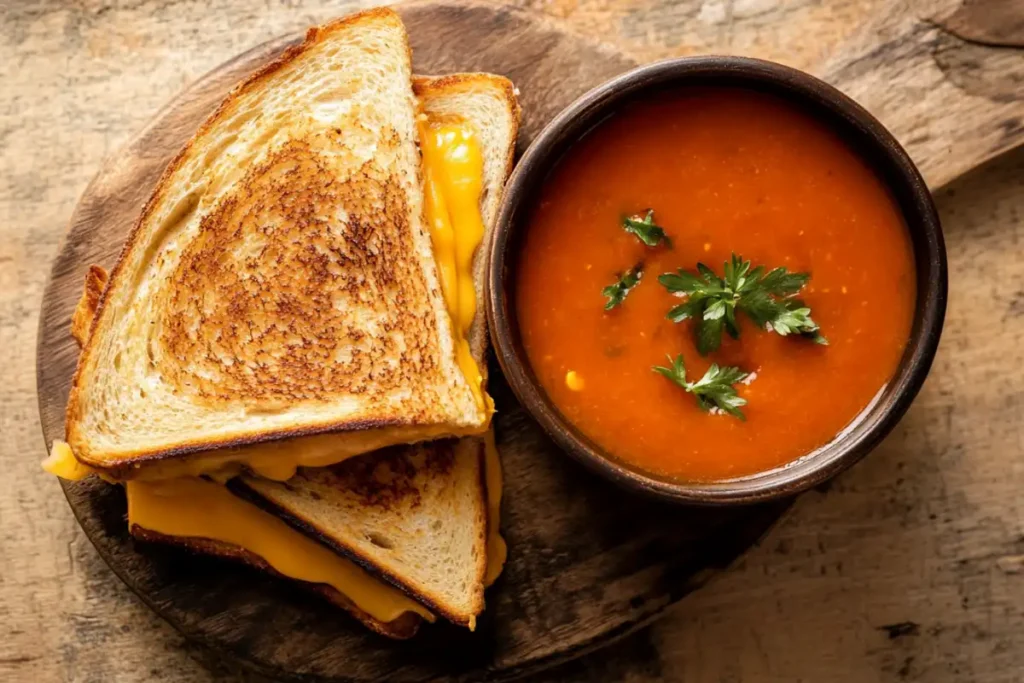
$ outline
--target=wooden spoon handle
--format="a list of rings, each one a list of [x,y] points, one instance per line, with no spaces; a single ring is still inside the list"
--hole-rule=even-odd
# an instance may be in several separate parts
[[[1024,0],[984,0],[957,2],[922,0],[915,3],[900,2],[837,49],[819,75],[861,103],[884,123],[907,149],[932,189],[937,188],[985,161],[1024,142]]]

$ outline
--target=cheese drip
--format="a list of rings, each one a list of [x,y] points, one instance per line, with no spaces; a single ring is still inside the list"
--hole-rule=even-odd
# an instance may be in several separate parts
[[[93,469],[81,463],[74,457],[73,452],[69,445],[65,441],[55,440],[52,445],[50,454],[41,464],[42,468],[48,473],[69,481],[76,481],[94,473]]]
[[[445,302],[454,327],[457,361],[473,392],[478,408],[493,411],[493,404],[482,388],[483,377],[470,349],[468,337],[476,312],[477,302],[473,272],[473,259],[485,233],[480,206],[483,183],[483,157],[477,137],[471,127],[464,123],[433,124],[420,121],[420,138],[424,164],[425,209]]]
[[[411,427],[393,427],[388,429],[346,433],[343,438],[333,433],[275,441],[247,446],[239,449],[223,449],[204,452],[182,458],[172,458],[138,466],[124,479],[154,481],[204,475],[221,480],[249,471],[265,478],[277,481],[288,481],[299,467],[324,467],[339,463],[352,457],[397,444],[418,442],[456,435],[481,433],[486,428],[454,429],[447,425],[424,425]]]

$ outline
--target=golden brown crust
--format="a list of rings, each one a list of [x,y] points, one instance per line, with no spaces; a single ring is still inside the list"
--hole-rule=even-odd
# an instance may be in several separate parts
[[[81,349],[88,339],[98,306],[109,278],[109,273],[100,265],[91,265],[86,274],[82,295],[73,313],[71,323],[71,333]]]
[[[279,429],[257,434],[239,434],[185,441],[178,446],[157,451],[141,450],[126,451],[117,459],[98,459],[93,456],[81,431],[82,398],[80,394],[82,374],[96,346],[90,337],[83,347],[72,382],[66,412],[66,439],[80,461],[119,478],[129,474],[136,464],[172,458],[218,448],[235,447],[331,432],[343,432],[405,425],[414,422],[415,414],[407,413],[402,420],[383,419],[342,420],[290,429]],[[201,139],[213,125],[234,107],[241,96],[262,85],[267,78],[335,33],[363,21],[383,19],[401,29],[401,19],[392,9],[380,7],[350,15],[321,26],[310,28],[303,43],[290,48],[235,87],[167,166],[129,234],[118,260],[109,275],[109,286],[105,288],[95,309],[93,329],[100,325],[108,298],[123,285],[119,274],[125,266],[129,254],[140,238],[141,227],[154,211],[169,190],[172,178],[197,140]],[[411,52],[406,45],[406,53],[411,57]]]
[[[488,530],[492,521],[489,515],[489,504],[487,490],[487,468],[484,439],[480,438],[476,440],[479,446],[477,450],[478,470],[479,474],[478,483],[478,494],[482,504],[478,518],[473,522],[479,532],[478,541],[483,544],[484,552],[480,554],[475,572],[475,579],[486,588],[486,575],[489,562],[488,551]],[[477,614],[482,613],[485,608],[482,596]]]
[[[261,557],[239,547],[205,538],[170,536],[143,528],[138,525],[131,525],[130,532],[133,537],[143,542],[156,542],[181,547],[197,553],[206,554],[238,561],[275,576],[287,579],[315,591],[337,606],[345,610],[368,628],[382,635],[396,639],[407,639],[414,636],[423,620],[417,613],[405,612],[392,622],[381,622],[360,609],[348,598],[331,586],[324,584],[316,584],[290,579],[276,571]]]
[[[184,443],[180,446],[155,453],[137,451],[129,453],[121,458],[104,461],[93,469],[101,470],[113,480],[126,481],[139,478],[145,473],[147,467],[172,459],[184,460],[191,456],[202,458],[203,454],[213,450],[256,446],[272,441],[287,441],[330,434],[388,429],[395,438],[391,443],[412,443],[423,439],[421,427],[409,424],[409,420],[387,419],[357,420],[308,427],[300,427],[276,431],[271,437],[263,435],[244,435],[220,442],[196,441]],[[93,466],[88,459],[78,457],[76,452],[76,458],[88,465]]]

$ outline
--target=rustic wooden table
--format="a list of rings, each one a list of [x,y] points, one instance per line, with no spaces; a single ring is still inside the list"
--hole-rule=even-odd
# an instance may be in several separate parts
[[[1024,260],[1024,152],[1011,152],[938,191],[953,275],[947,327],[932,376],[904,422],[876,453],[827,489],[801,497],[791,514],[732,570],[675,607],[656,625],[545,677],[549,680],[702,681],[1024,681],[1024,460]],[[42,289],[72,208],[97,166],[179,89],[219,63],[257,43],[369,3],[308,0],[35,0],[6,0],[0,14],[0,349],[0,680],[165,681],[237,680],[237,674],[187,642],[140,604],[103,564],[74,521],[56,483],[36,466],[43,453],[36,403],[34,358],[38,309]],[[527,0],[524,4],[582,32],[614,42],[642,60],[711,51],[762,56],[813,71],[859,26],[890,6],[886,0],[592,0]],[[1022,127],[1020,115],[1006,122],[1007,132]]]

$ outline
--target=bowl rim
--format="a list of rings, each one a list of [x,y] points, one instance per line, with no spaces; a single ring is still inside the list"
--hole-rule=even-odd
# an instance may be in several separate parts
[[[944,321],[948,284],[946,256],[941,226],[931,193],[908,154],[888,130],[864,108],[836,88],[807,73],[777,63],[746,57],[709,55],[665,60],[637,67],[583,94],[548,123],[522,156],[505,188],[488,253],[486,307],[489,330],[502,372],[519,401],[563,451],[593,471],[629,489],[673,502],[703,505],[745,504],[787,497],[817,486],[859,461],[879,443],[902,418],[924,382],[935,356]],[[788,464],[746,477],[716,482],[698,482],[661,477],[618,460],[585,435],[557,410],[533,375],[510,311],[513,297],[507,290],[509,271],[507,257],[517,258],[512,242],[520,217],[517,212],[532,205],[530,191],[576,142],[624,103],[645,90],[660,90],[687,79],[727,81],[766,86],[799,105],[817,108],[845,130],[838,131],[848,140],[854,133],[873,148],[857,151],[881,178],[899,206],[914,249],[917,296],[913,325],[905,352],[894,374],[871,403],[834,440]],[[857,432],[845,443],[843,434]]]

